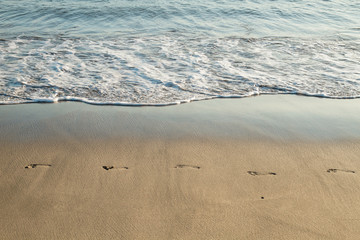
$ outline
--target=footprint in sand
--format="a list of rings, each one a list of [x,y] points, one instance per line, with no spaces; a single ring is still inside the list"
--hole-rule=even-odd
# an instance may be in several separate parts
[[[339,172],[354,173],[356,172],[352,170],[340,169],[328,169],[327,172],[330,173],[335,173],[339,171]]]
[[[200,167],[199,166],[191,165],[179,164],[174,167],[176,168],[187,168],[200,169]]]
[[[27,169],[30,169],[38,167],[51,167],[51,165],[49,164],[30,164],[24,167]]]
[[[115,167],[111,165],[109,166],[102,166],[102,168],[108,171],[109,170],[113,170],[117,169],[122,170],[120,169],[124,170],[125,169],[126,170],[130,168],[126,167]]]
[[[247,173],[253,176],[264,175],[278,175],[274,172],[262,172],[252,171],[248,171]]]

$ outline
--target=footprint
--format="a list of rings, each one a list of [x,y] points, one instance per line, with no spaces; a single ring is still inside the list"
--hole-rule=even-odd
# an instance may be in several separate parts
[[[199,166],[191,165],[179,164],[174,167],[176,168],[187,168],[200,169],[200,167]]]
[[[262,172],[252,171],[248,171],[247,173],[253,176],[264,175],[278,175],[274,172]]]
[[[328,169],[327,172],[330,173],[336,173],[338,171],[350,173],[354,173],[356,172],[352,170],[340,169]]]
[[[127,167],[115,167],[111,165],[107,166],[102,166],[102,168],[108,171],[108,170],[115,169],[123,169],[127,170],[129,168]]]
[[[30,169],[38,167],[51,167],[51,165],[49,164],[30,164],[24,167],[27,169]]]

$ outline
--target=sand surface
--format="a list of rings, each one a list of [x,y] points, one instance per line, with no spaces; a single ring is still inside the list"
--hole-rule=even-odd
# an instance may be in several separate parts
[[[79,103],[35,104],[0,107],[0,239],[360,239],[360,100],[332,100],[291,96],[263,96],[249,99],[226,99],[193,103],[162,108],[150,107],[141,108],[94,106]]]

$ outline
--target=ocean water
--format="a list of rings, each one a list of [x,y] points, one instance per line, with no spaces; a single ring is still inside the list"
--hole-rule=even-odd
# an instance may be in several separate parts
[[[296,94],[332,98],[360,98],[360,1],[356,0],[169,0],[26,0],[1,0],[0,7],[0,104],[39,102],[80,101],[97,104],[140,105],[166,105],[206,99],[226,97],[242,97],[265,94]]]

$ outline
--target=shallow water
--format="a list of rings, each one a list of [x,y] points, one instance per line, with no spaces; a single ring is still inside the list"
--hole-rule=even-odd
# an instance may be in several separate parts
[[[133,1],[117,0],[101,1],[39,0],[17,1],[3,0],[0,9],[0,104],[31,102],[51,102],[70,100],[99,104],[119,104],[134,105],[143,104],[158,105],[221,97],[242,97],[263,94],[296,94],[335,98],[360,98],[360,2],[351,0],[325,1],[312,0],[218,1]]]

